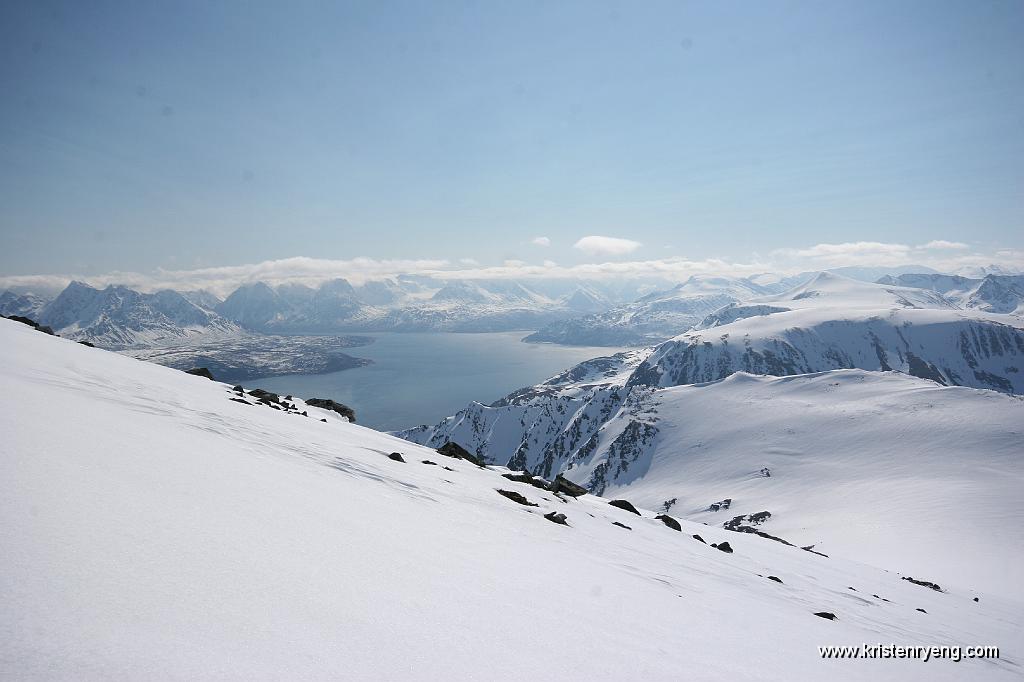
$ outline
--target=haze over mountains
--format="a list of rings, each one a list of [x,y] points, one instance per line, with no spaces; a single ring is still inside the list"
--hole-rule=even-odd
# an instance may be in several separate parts
[[[496,280],[445,280],[419,275],[403,275],[351,285],[346,279],[328,280],[315,287],[291,282],[272,286],[262,281],[241,285],[223,300],[204,290],[143,293],[115,284],[99,290],[81,282],[72,282],[53,300],[32,293],[7,291],[0,295],[0,315],[25,315],[50,326],[63,335],[110,348],[154,348],[178,343],[210,341],[253,334],[333,334],[354,332],[417,331],[481,332],[517,330],[532,331],[527,341],[596,346],[641,346],[657,343],[687,330],[721,307],[779,294],[814,277],[815,272],[791,276],[764,275],[742,278],[699,275],[678,283],[656,278],[623,281],[558,279]],[[981,279],[929,272],[882,275],[880,283],[933,291],[955,308],[1019,315],[1024,311],[1024,275],[987,275]],[[860,268],[844,272],[862,278],[878,274],[882,269]]]

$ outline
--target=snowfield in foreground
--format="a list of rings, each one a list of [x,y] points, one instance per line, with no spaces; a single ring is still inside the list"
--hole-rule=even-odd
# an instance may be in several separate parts
[[[641,509],[642,518],[591,495],[563,499],[529,485],[358,425],[295,401],[310,417],[234,402],[226,385],[41,334],[23,325],[0,319],[0,372],[4,388],[0,416],[0,677],[7,679],[244,679],[589,680],[1020,679],[1024,660],[1024,604],[993,585],[947,583],[941,592],[904,580],[900,564],[878,569],[838,551],[828,558],[759,537],[685,521],[679,533]],[[1000,646],[999,660],[821,660],[818,646],[863,644]],[[988,536],[1020,564],[1019,530]],[[1019,515],[1020,499],[987,498],[982,490],[978,505],[1009,505],[995,519]],[[537,507],[521,505],[495,492],[499,488],[520,493]],[[692,538],[694,534],[735,549],[728,554]],[[543,514],[565,513],[568,525],[550,523]],[[934,523],[941,525],[952,510],[941,506]],[[834,612],[837,621],[814,616],[816,612]]]

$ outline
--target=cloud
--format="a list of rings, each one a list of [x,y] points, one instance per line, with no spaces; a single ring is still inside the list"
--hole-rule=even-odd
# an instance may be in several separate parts
[[[631,253],[640,247],[641,243],[633,240],[611,237],[591,235],[583,237],[575,243],[572,247],[592,256],[621,256]]]
[[[763,257],[755,255],[745,262],[718,258],[692,259],[677,256],[646,260],[601,260],[564,267],[548,259],[541,264],[528,264],[520,260],[506,260],[501,265],[485,266],[472,259],[462,259],[454,263],[444,260],[383,260],[367,258],[336,260],[296,257],[251,264],[176,270],[159,269],[150,273],[117,272],[85,277],[76,274],[0,276],[0,291],[9,288],[46,295],[55,294],[74,278],[97,287],[119,284],[147,292],[163,289],[189,290],[206,289],[224,298],[242,283],[261,281],[274,285],[290,282],[314,287],[329,279],[344,278],[356,284],[372,279],[381,279],[402,274],[419,274],[447,280],[464,279],[570,278],[589,279],[633,278],[683,281],[694,273],[741,277],[765,273],[786,274],[851,265],[878,266],[922,265],[944,272],[963,272],[967,275],[995,265],[1010,272],[1024,271],[1024,250],[1003,248],[986,253],[960,249],[926,249],[893,243],[871,242],[822,243],[807,247],[778,249]],[[600,240],[611,238],[587,237]]]
[[[539,236],[531,240],[532,244],[544,247],[549,247],[551,243],[550,238],[543,236]]]
[[[933,240],[919,247],[920,249],[965,250],[970,248],[968,244],[962,242],[958,242],[943,240]]]

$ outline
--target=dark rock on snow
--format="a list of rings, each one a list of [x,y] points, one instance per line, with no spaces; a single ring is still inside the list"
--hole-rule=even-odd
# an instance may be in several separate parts
[[[692,534],[693,539],[697,540],[705,544],[707,544],[705,540],[698,534],[694,534],[693,536]]]
[[[212,373],[208,368],[204,367],[197,367],[185,371],[186,375],[187,374],[204,377],[210,380],[214,380],[214,377]]]
[[[405,463],[403,456],[397,452],[393,452],[388,455],[389,459],[400,462]]]
[[[639,516],[641,515],[639,511],[629,502],[625,500],[617,500],[608,501],[610,505],[624,510],[635,514]]]
[[[667,515],[662,514],[655,517],[660,520],[667,526],[677,531],[682,531],[681,526],[677,520]]]
[[[565,514],[555,512],[551,512],[544,515],[544,518],[554,523],[563,525],[567,525],[567,518]]]
[[[83,340],[79,340],[78,343],[84,346],[86,346],[91,348],[95,348],[94,344],[88,341]]]
[[[435,462],[428,460],[422,460],[422,462],[420,463],[427,465],[437,465],[436,462]]]
[[[813,615],[826,619],[831,620],[837,620],[837,616],[833,613],[829,612],[817,612]]]
[[[714,542],[711,546],[716,548],[723,552],[729,553],[733,553],[733,550],[728,542],[723,542],[715,545]]]
[[[766,577],[768,578],[766,579],[774,581],[778,583],[783,584],[782,580],[776,576],[771,575]]]
[[[540,505],[530,502],[527,498],[518,492],[499,489],[496,491],[501,495],[521,505],[536,507]]]
[[[927,613],[927,611],[925,609],[921,608],[917,608],[916,610],[923,613]]]
[[[616,521],[611,523],[614,525],[628,530],[632,530],[632,528],[626,525]]]
[[[482,462],[477,457],[461,446],[452,441],[449,441],[436,450],[437,452],[445,456],[457,459],[464,459],[478,466],[482,466]]]
[[[565,478],[559,473],[551,485],[551,491],[555,493],[563,493],[572,497],[578,497],[588,493],[587,489]]]
[[[241,398],[235,397],[233,397],[229,399],[229,400],[247,405],[252,405],[252,403]]]
[[[311,398],[304,401],[309,405],[333,411],[344,417],[354,423],[356,420],[354,410],[344,404],[338,403],[330,399],[318,398]]]
[[[928,581],[922,580],[918,580],[908,576],[906,576],[901,579],[912,583],[929,588],[936,591],[942,591],[942,588],[938,584]]]
[[[51,335],[55,335],[55,334],[52,328],[48,326],[42,325],[26,317],[18,315],[13,315],[6,318],[24,324],[25,324],[41,332]]]

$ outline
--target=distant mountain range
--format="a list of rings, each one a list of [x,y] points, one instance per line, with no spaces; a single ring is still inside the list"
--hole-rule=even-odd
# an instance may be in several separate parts
[[[599,346],[649,346],[681,334],[715,314],[719,325],[751,313],[750,305],[770,305],[766,299],[816,276],[814,272],[788,277],[762,275],[746,278],[696,275],[679,284],[657,279],[641,281],[537,280],[442,280],[425,276],[407,275],[355,284],[338,278],[313,287],[289,282],[275,286],[260,281],[241,285],[224,300],[207,291],[142,293],[117,284],[99,290],[81,282],[72,282],[52,300],[30,293],[3,292],[0,296],[0,314],[27,316],[51,327],[60,335],[114,349],[156,348],[186,343],[194,345],[257,334],[335,334],[398,331],[486,332],[534,329],[526,341]],[[933,272],[907,273],[893,271],[877,281],[888,286],[933,292],[932,306],[1020,315],[1024,310],[1024,276],[989,274],[981,279]],[[862,279],[883,270],[861,267],[850,272]],[[905,293],[908,298],[920,301],[917,294]]]

